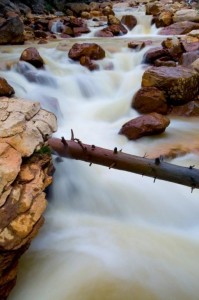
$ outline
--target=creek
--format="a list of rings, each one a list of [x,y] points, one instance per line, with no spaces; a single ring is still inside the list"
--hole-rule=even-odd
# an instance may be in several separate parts
[[[48,191],[48,206],[45,216],[46,222],[20,262],[17,284],[8,300],[150,300],[181,300],[188,299],[197,300],[199,296],[199,262],[198,258],[199,248],[199,190],[192,191],[186,187],[157,180],[154,184],[153,179],[137,175],[93,165],[67,159],[58,159],[54,156],[56,170],[52,187]],[[73,129],[75,136],[84,142],[112,149],[116,146],[124,152],[142,156],[146,153],[152,153],[158,148],[168,145],[180,145],[192,143],[198,139],[198,118],[171,118],[171,123],[165,133],[158,136],[146,137],[136,141],[128,141],[126,137],[117,134],[124,123],[139,115],[131,106],[132,96],[140,88],[142,75],[146,67],[142,62],[143,56],[149,46],[138,52],[128,48],[127,44],[129,40],[149,39],[158,44],[163,38],[157,35],[157,29],[150,26],[150,16],[145,16],[142,10],[133,12],[138,19],[138,25],[124,37],[112,38],[93,38],[93,31],[85,37],[64,40],[37,46],[46,64],[45,70],[39,71],[23,63],[18,68],[14,67],[7,71],[0,71],[0,76],[4,77],[14,88],[18,97],[39,101],[44,108],[52,111],[57,115],[59,127],[54,136],[70,139],[70,130]],[[100,70],[92,72],[68,59],[67,52],[74,42],[98,42],[106,51],[106,58],[99,62]],[[29,46],[0,46],[2,62],[18,60],[22,51]],[[198,155],[191,153],[174,159],[170,162],[184,166],[194,165],[199,168]],[[116,15],[124,14],[125,8],[115,7]]]

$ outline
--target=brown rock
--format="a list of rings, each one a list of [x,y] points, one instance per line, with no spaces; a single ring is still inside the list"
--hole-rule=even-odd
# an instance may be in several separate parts
[[[110,15],[115,15],[115,13],[114,12],[110,6],[106,6],[103,10],[103,12],[102,10],[103,15],[107,16]]]
[[[113,15],[108,15],[108,20],[107,24],[110,25],[120,25],[121,23],[121,22],[118,18]]]
[[[175,67],[152,67],[146,70],[143,75],[142,80],[142,87],[152,87],[150,86],[156,87],[164,91],[170,104],[175,105],[181,105],[191,101],[195,98],[199,91],[199,87],[198,82],[199,78],[199,74],[195,71],[189,68],[179,66]]]
[[[74,27],[73,30],[75,38],[76,37],[81,35],[82,34],[89,33],[90,31],[91,30],[87,27]]]
[[[105,57],[105,51],[98,45],[94,43],[85,43],[81,44],[75,43],[70,50],[68,54],[69,58],[73,59],[74,60],[79,60],[82,56],[86,56],[90,58],[91,59],[97,60],[102,59]]]
[[[23,44],[24,42],[24,27],[23,23],[19,17],[17,16],[18,17],[8,18],[3,24],[0,28],[0,43],[1,45],[8,44]]]
[[[156,112],[162,114],[167,114],[168,110],[168,105],[164,94],[162,91],[155,87],[145,87],[140,89],[139,89],[134,96],[132,102],[132,107],[138,111],[140,113],[146,114],[147,113]]]
[[[108,28],[107,28],[100,30],[96,32],[95,33],[95,37],[105,37],[103,38],[108,37],[114,37],[113,33],[108,30]]]
[[[144,136],[159,134],[163,133],[170,123],[170,121],[168,118],[157,113],[149,113],[151,114],[144,115],[131,120],[123,125],[119,133],[125,135],[128,139],[135,140]]]
[[[126,28],[121,24],[119,25],[111,25],[106,28],[107,31],[111,32],[114,36],[123,35],[127,33],[128,32]]]
[[[137,50],[138,51],[142,50],[146,45],[145,42],[141,41],[132,41],[128,43],[128,48]]]
[[[80,59],[80,64],[83,66],[87,67],[90,71],[97,70],[99,69],[99,66],[96,64],[92,62],[90,58],[86,56],[82,56]]]
[[[0,77],[0,97],[4,96],[8,96],[9,97],[15,93],[14,89],[11,87],[5,79]]]
[[[172,20],[173,15],[172,12],[168,11],[164,11],[159,14],[161,15],[158,15],[158,16],[154,18],[155,23],[157,27],[157,28],[164,27],[171,25],[173,22],[173,18]]]
[[[190,117],[198,117],[199,115],[199,101],[192,101],[184,105],[180,106],[174,106],[171,110],[170,114],[173,115],[177,116]]]
[[[176,62],[168,59],[168,57],[163,57],[159,59],[156,59],[154,63],[154,64],[156,67],[165,66],[170,67],[174,67],[176,66]]]
[[[181,35],[186,34],[193,30],[198,29],[199,29],[199,23],[196,23],[188,21],[182,21],[184,22],[180,22],[172,24],[166,27],[161,30],[160,30],[159,34],[164,35]]]
[[[22,61],[28,62],[29,63],[37,68],[42,68],[44,66],[44,62],[37,49],[33,47],[30,47],[26,49],[22,52],[20,59]]]
[[[199,50],[199,41],[197,38],[197,40],[193,42],[191,40],[190,42],[187,40],[182,40],[181,43],[184,50],[184,51],[188,52],[195,51]]]
[[[190,66],[193,62],[199,58],[199,50],[197,51],[193,51],[185,53],[183,53],[179,61],[179,65],[180,64],[183,66]]]
[[[48,37],[48,34],[45,32],[41,30],[38,30],[34,31],[34,34],[36,38],[44,38],[44,39]]]
[[[163,57],[168,57],[168,61],[171,57],[168,50],[161,47],[155,47],[153,48],[152,48],[145,53],[143,61],[145,63],[153,64],[155,60],[160,58]]]
[[[155,16],[160,14],[161,10],[161,5],[158,3],[147,3],[146,6],[146,15],[151,15]]]
[[[128,29],[131,30],[137,25],[137,19],[132,15],[124,15],[123,17],[122,15],[121,23],[127,26]]]

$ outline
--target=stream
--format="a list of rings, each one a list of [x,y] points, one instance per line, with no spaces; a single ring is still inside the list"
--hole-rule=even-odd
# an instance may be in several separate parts
[[[16,286],[10,295],[8,300],[164,300],[199,300],[199,259],[199,190],[192,191],[187,187],[158,180],[154,183],[152,179],[133,174],[106,168],[68,159],[58,159],[54,155],[54,162],[56,169],[53,184],[48,191],[48,206],[45,216],[45,223],[29,249],[20,260],[18,278]],[[0,76],[4,77],[15,90],[16,96],[41,102],[42,107],[56,113],[59,127],[54,136],[70,139],[71,129],[73,129],[75,136],[85,143],[93,144],[110,149],[116,147],[124,152],[142,156],[146,153],[153,153],[156,149],[169,144],[180,145],[192,143],[198,139],[198,118],[171,118],[171,123],[164,134],[131,141],[118,133],[124,123],[139,115],[131,106],[132,96],[140,88],[143,71],[147,68],[142,62],[143,56],[149,46],[138,52],[127,48],[128,40],[152,40],[158,44],[164,37],[157,35],[158,29],[150,25],[151,17],[145,15],[143,9],[133,10],[122,7],[115,7],[116,16],[131,12],[138,18],[138,25],[125,36],[114,38],[94,38],[94,29],[87,35],[80,38],[61,40],[44,45],[35,45],[46,64],[46,69],[39,71],[24,63],[7,71],[0,70]],[[75,42],[86,42],[97,42],[106,50],[106,58],[97,62],[100,66],[100,70],[92,72],[68,58],[67,52]],[[18,60],[21,53],[28,45],[22,46],[0,46],[2,62]],[[194,165],[199,169],[198,154],[191,153],[171,160],[172,163],[184,166]]]

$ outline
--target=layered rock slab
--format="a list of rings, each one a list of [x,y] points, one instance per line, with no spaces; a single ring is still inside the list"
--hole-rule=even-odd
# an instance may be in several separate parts
[[[1,97],[0,102],[0,198],[0,276],[0,299],[5,300],[16,283],[17,269],[18,261],[20,257],[29,246],[32,239],[36,235],[44,220],[43,216],[46,206],[45,188],[52,182],[51,172],[53,168],[50,153],[46,153],[45,142],[50,135],[56,130],[56,119],[53,114],[42,109],[39,103],[16,98]]]

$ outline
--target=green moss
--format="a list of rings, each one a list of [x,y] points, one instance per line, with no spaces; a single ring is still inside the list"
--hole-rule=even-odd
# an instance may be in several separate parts
[[[37,149],[36,153],[41,154],[49,154],[50,155],[51,154],[51,150],[49,146],[45,145],[46,146],[42,146],[38,151]]]

